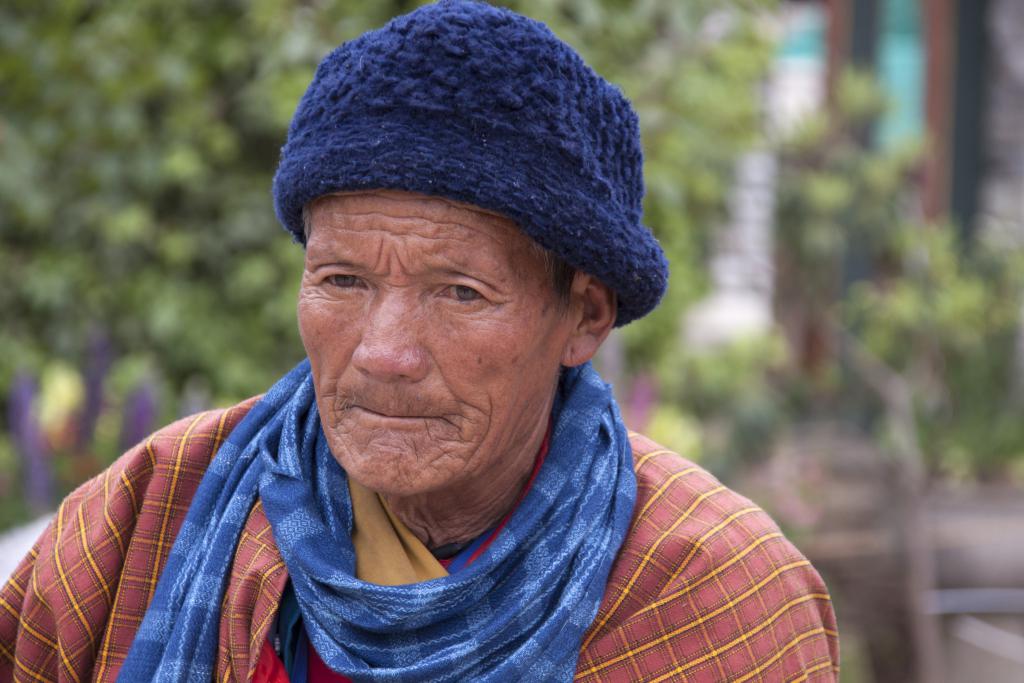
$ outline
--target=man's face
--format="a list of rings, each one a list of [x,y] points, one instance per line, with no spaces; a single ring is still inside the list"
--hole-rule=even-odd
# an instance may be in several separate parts
[[[378,191],[329,196],[313,203],[298,309],[301,336],[310,359],[322,425],[335,458],[357,482],[386,495],[407,496],[488,482],[521,465],[522,449],[546,427],[558,371],[573,325],[555,294],[542,256],[510,220],[466,205],[409,193]]]

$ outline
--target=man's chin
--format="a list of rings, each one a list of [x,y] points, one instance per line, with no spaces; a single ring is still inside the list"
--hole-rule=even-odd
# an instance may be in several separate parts
[[[413,447],[408,438],[395,441],[385,438],[378,438],[372,440],[357,452],[348,447],[332,448],[332,453],[350,478],[364,487],[382,495],[400,497],[410,497],[444,489],[448,483],[455,480],[456,476],[446,476],[446,471],[430,464],[438,460],[447,460],[443,454],[432,454],[422,457],[417,454],[430,453],[427,449]]]

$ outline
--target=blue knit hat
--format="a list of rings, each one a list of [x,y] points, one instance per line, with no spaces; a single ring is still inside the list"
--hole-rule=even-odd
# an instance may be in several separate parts
[[[273,185],[276,216],[299,242],[305,241],[301,208],[313,199],[334,192],[364,189],[400,189],[464,202],[508,216],[531,238],[575,268],[594,275],[618,294],[617,326],[649,313],[666,291],[668,264],[656,239],[641,223],[643,186],[641,149],[636,115],[621,92],[590,69],[576,53],[540,22],[474,0],[445,0],[418,9],[335,49],[322,61],[293,118]]]

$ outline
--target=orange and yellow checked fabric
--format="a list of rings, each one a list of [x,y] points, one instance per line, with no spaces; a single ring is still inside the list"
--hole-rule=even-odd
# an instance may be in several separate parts
[[[0,681],[113,681],[127,653],[189,505],[214,451],[252,405],[251,401],[227,410],[203,414],[176,422],[131,449],[104,472],[81,486],[64,500],[52,522],[0,592]]]
[[[759,508],[722,486],[706,472],[639,435],[632,435],[638,481],[638,497],[632,528],[615,563],[598,616],[583,642],[576,678],[581,681],[834,681],[838,667],[838,641],[829,596],[817,573]],[[212,412],[174,423],[121,457],[112,467],[74,492],[61,506],[57,517],[0,592],[0,681],[114,681],[148,604],[173,541],[211,456],[252,404],[252,400],[227,410]],[[219,640],[218,681],[245,681],[250,678],[288,576],[259,503],[251,513],[237,548],[224,601]]]
[[[810,563],[784,538],[770,517],[748,500],[726,488],[704,470],[642,436],[631,433],[639,490],[631,529],[614,565],[598,616],[583,640],[576,681],[792,682],[836,680],[838,673],[838,636],[828,591]]]

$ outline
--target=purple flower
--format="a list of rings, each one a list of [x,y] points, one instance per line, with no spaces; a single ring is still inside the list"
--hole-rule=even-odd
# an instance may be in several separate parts
[[[34,406],[38,390],[36,380],[27,373],[22,372],[17,375],[12,385],[9,397],[9,421],[13,443],[22,460],[26,502],[34,512],[43,512],[50,509],[53,502],[54,488],[49,449],[34,411]]]
[[[97,423],[104,407],[104,384],[112,363],[112,354],[110,340],[106,333],[97,328],[91,335],[88,359],[84,375],[85,383],[85,394],[76,442],[76,453],[85,453],[92,442]]]
[[[657,386],[653,377],[647,373],[637,375],[632,382],[626,401],[626,411],[629,416],[632,427],[638,430],[644,429],[649,422],[652,416],[657,403]]]
[[[143,380],[127,398],[123,414],[123,420],[119,443],[121,451],[125,451],[143,439],[151,432],[156,416],[156,395],[151,382]]]

